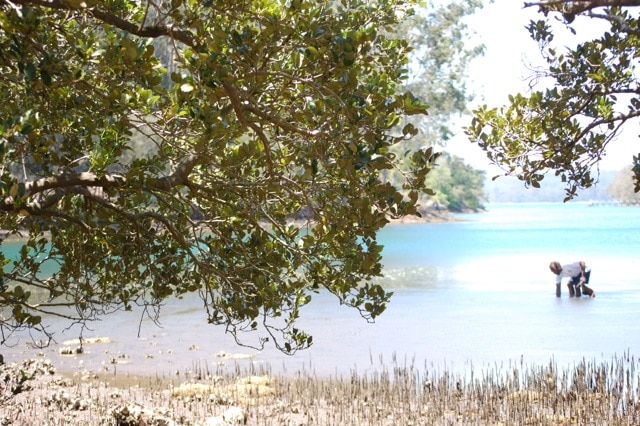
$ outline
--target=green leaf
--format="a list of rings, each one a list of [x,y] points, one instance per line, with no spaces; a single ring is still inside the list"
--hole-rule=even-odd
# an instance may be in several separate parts
[[[36,72],[36,68],[32,62],[28,62],[24,67],[24,76],[26,81],[29,82],[33,80],[35,80],[37,71]]]

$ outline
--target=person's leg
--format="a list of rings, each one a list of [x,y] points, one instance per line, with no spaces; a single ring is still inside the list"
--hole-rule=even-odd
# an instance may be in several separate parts
[[[590,270],[585,273],[585,282],[582,286],[582,292],[590,297],[595,297],[595,293],[593,289],[586,285],[587,284],[589,283],[591,270],[590,272]]]
[[[594,290],[589,287],[585,284],[583,284],[582,287],[582,292],[586,295],[590,297],[595,297],[595,294]]]
[[[569,297],[574,297],[575,293],[575,289],[574,285],[572,281],[569,281],[567,284],[569,292]]]
[[[581,297],[581,293],[580,282],[581,275],[579,275],[572,277],[570,280],[570,284],[574,286],[575,290],[575,297]]]
[[[561,284],[556,284],[556,295],[557,297],[561,297]]]

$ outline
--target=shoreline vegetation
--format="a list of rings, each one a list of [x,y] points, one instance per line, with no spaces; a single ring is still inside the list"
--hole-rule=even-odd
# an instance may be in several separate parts
[[[251,425],[620,425],[636,425],[640,423],[639,377],[638,360],[628,353],[601,363],[583,360],[570,368],[561,369],[552,361],[544,365],[531,366],[515,362],[456,374],[443,370],[431,371],[425,366],[395,364],[381,371],[367,374],[353,372],[347,377],[318,377],[310,372],[300,372],[293,376],[274,376],[265,368],[259,370],[222,372],[199,366],[171,377],[59,372],[48,360],[30,359],[18,364],[0,364],[0,425],[84,425],[157,426],[182,425],[198,426]]]
[[[420,211],[421,217],[415,216],[407,216],[401,219],[391,219],[389,224],[420,223],[427,223],[446,222],[458,220],[455,215],[459,213],[468,213],[466,212],[453,212],[446,210],[442,210],[430,209],[426,210]],[[483,210],[477,211],[479,212]]]

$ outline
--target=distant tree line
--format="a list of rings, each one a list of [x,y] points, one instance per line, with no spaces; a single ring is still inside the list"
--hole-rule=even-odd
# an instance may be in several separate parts
[[[539,188],[530,187],[526,187],[521,180],[513,176],[506,176],[493,180],[490,177],[485,180],[485,191],[487,195],[487,201],[491,203],[512,202],[562,202],[565,196],[565,183],[558,178],[554,179],[550,177],[544,180]],[[589,188],[579,191],[573,201],[581,202],[590,201],[610,201],[611,197],[608,192],[608,187],[616,172],[610,171],[605,171],[600,174],[598,182]]]
[[[610,197],[620,202],[625,203],[640,204],[640,193],[635,192],[635,177],[633,168],[631,166],[621,170],[616,174],[608,187],[607,191]]]
[[[547,178],[542,182],[540,188],[525,187],[520,179],[511,176],[494,179],[488,178],[484,181],[487,202],[559,202],[563,200],[565,193],[565,183],[560,179]],[[596,182],[591,187],[579,190],[572,201],[581,202],[595,201],[602,202],[615,202],[636,204],[640,203],[640,195],[634,191],[635,180],[632,167],[628,166],[618,171],[600,171]]]

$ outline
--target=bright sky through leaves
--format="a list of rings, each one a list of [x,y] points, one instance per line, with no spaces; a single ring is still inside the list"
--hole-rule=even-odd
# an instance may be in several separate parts
[[[523,8],[524,1],[514,0],[494,0],[469,19],[470,28],[477,33],[478,41],[486,45],[485,55],[472,62],[469,71],[469,86],[476,96],[469,108],[484,104],[494,107],[499,107],[508,103],[508,96],[519,92],[526,93],[532,71],[531,66],[543,64],[536,42],[531,39],[525,27],[530,21],[544,18],[535,7]],[[484,152],[476,145],[470,143],[461,128],[469,123],[470,118],[466,116],[459,119],[459,134],[448,143],[447,150],[453,154],[462,157],[475,168],[499,173],[499,169],[491,165]],[[600,164],[600,170],[618,170],[630,164],[633,155],[638,153],[637,137],[627,132],[609,145],[606,156]],[[555,42],[560,46],[570,45],[593,37],[594,29],[602,23],[586,18],[576,19],[574,27],[577,33],[575,36],[563,28],[562,24],[558,22]]]

